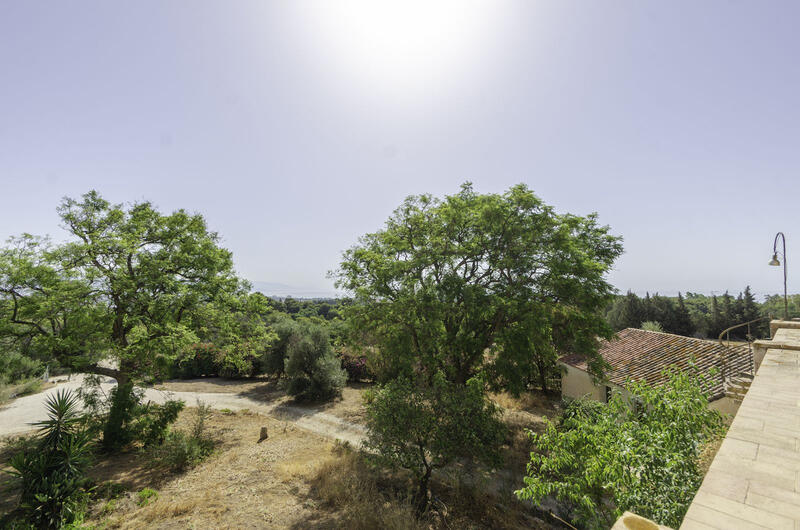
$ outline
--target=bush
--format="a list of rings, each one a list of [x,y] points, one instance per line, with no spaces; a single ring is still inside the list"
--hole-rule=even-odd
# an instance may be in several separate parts
[[[211,412],[210,407],[198,401],[191,433],[187,433],[180,431],[168,432],[162,444],[151,448],[150,454],[155,465],[163,466],[174,472],[179,472],[194,467],[204,460],[213,450],[214,443],[205,434],[205,422]]]
[[[109,451],[118,450],[132,443],[140,443],[146,447],[162,443],[165,438],[171,424],[177,420],[178,415],[185,405],[181,400],[169,400],[162,404],[147,402],[143,403],[143,392],[133,387],[131,382],[113,388],[107,397],[99,388],[99,379],[87,377],[80,391],[86,409],[89,413],[85,418],[88,428],[95,433],[102,432],[103,448]]]
[[[344,369],[347,374],[347,381],[356,382],[373,379],[373,377],[368,368],[366,355],[357,356],[342,352],[339,356],[342,369]]]
[[[37,378],[24,380],[11,384],[5,384],[0,381],[0,403],[3,403],[11,399],[38,392],[41,388],[43,383],[41,379]]]
[[[157,500],[159,495],[157,491],[151,488],[144,488],[137,493],[137,504],[141,507],[145,506],[151,502]]]
[[[327,332],[324,328],[313,324],[303,324],[298,332],[291,339],[287,349],[286,373],[290,380],[287,390],[288,394],[294,396],[300,401],[323,400],[340,395],[346,381],[347,375],[332,350]]]
[[[242,378],[254,376],[261,368],[263,354],[255,350],[246,342],[241,342],[229,345],[221,349],[210,343],[195,343],[184,350],[174,362],[169,373],[172,378],[186,379],[218,376],[232,378]]]
[[[276,322],[273,326],[273,330],[277,335],[277,339],[268,350],[262,358],[260,367],[260,371],[263,373],[280,377],[285,374],[285,364],[287,357],[289,345],[293,336],[299,332],[300,327],[295,321],[290,318],[284,318]]]
[[[218,375],[218,368],[216,362],[218,352],[215,346],[209,343],[195,343],[186,348],[178,357],[173,364],[171,372],[171,377],[175,378],[186,379]]]
[[[37,378],[41,376],[45,368],[41,362],[30,358],[14,350],[5,350],[0,357],[0,381],[4,380],[7,382],[15,382],[26,379]]]
[[[185,405],[184,401],[178,400],[168,400],[162,405],[152,403],[148,403],[139,406],[139,410],[135,413],[136,417],[135,421],[131,424],[131,430],[134,440],[140,441],[145,447],[162,444],[169,430],[169,426],[177,420],[178,415]]]
[[[35,451],[20,452],[11,459],[12,473],[20,479],[21,485],[20,505],[27,521],[37,528],[58,528],[80,521],[85,510],[88,499],[86,489],[89,483],[84,474],[90,458],[91,439],[87,430],[83,428],[78,396],[63,390],[48,398],[47,405],[49,419],[38,423],[41,431]]]
[[[628,383],[627,388],[637,401],[634,407],[616,392],[608,405],[592,401],[576,400],[569,405],[558,423],[549,421],[543,433],[530,435],[536,450],[531,453],[523,488],[516,492],[519,498],[537,503],[552,497],[567,506],[564,515],[580,528],[608,528],[624,511],[628,510],[673,528],[678,528],[703,478],[701,465],[705,446],[717,440],[725,431],[721,414],[709,408],[703,381],[685,372],[671,371],[667,384],[654,388],[640,382]]]
[[[443,467],[461,457],[471,458],[492,465],[499,465],[500,457],[499,449],[505,434],[505,429],[499,417],[499,409],[484,395],[484,381],[476,378],[469,380],[466,386],[449,383],[441,373],[436,373],[429,387],[402,378],[388,383],[375,392],[366,396],[368,438],[364,445],[373,452],[375,459],[394,468],[399,467],[410,470],[417,482],[417,490],[414,501],[417,513],[422,514],[427,508],[429,500],[429,482],[433,471]]]

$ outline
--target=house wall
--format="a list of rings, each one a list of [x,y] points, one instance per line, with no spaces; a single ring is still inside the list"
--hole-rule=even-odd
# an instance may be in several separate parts
[[[562,375],[562,398],[576,399],[584,397],[605,403],[605,385],[596,385],[592,380],[591,376],[586,372],[563,363],[565,370]],[[734,416],[739,408],[739,403],[726,396],[709,403],[709,407],[722,413]],[[621,393],[626,400],[630,401],[630,394],[626,389],[613,384],[609,384],[615,391]]]
[[[606,402],[606,397],[605,384],[598,385],[594,383],[591,376],[587,372],[562,363],[565,370],[562,374],[561,390],[562,394],[562,398],[576,399],[584,397],[602,402]],[[607,384],[616,392],[620,392],[627,400],[630,394],[623,388],[612,383]]]

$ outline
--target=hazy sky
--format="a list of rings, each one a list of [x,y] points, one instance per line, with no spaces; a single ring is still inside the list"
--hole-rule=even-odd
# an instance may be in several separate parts
[[[59,2],[0,0],[0,239],[24,231],[63,237],[54,208],[62,196],[77,196],[94,187],[114,203],[148,199],[166,211],[181,207],[202,213],[234,253],[239,272],[250,280],[285,283],[307,289],[332,290],[326,274],[361,234],[378,229],[407,194],[451,194],[467,179],[481,192],[500,192],[521,181],[559,211],[584,214],[594,211],[624,239],[625,252],[610,279],[622,291],[738,291],[749,283],[757,294],[781,290],[781,271],[767,266],[776,230],[784,230],[789,240],[789,291],[800,291],[800,2],[686,2],[448,1],[215,1]]]

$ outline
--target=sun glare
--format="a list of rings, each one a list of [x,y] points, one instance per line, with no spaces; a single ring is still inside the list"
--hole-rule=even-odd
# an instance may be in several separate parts
[[[502,3],[485,0],[389,0],[313,0],[305,2],[301,1],[294,3],[302,18],[301,23],[315,46],[315,53],[326,62],[325,66],[338,68],[340,73],[361,83],[369,83],[367,88],[406,94],[428,89],[459,78],[472,66],[478,65],[497,36],[498,21]]]

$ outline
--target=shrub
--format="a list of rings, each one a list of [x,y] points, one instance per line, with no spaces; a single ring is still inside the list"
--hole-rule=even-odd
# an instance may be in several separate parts
[[[42,386],[42,380],[38,378],[24,380],[9,384],[5,384],[0,380],[0,403],[3,403],[11,399],[38,392]]]
[[[181,400],[169,400],[162,404],[147,402],[143,403],[143,392],[133,387],[132,383],[123,384],[113,388],[107,397],[99,388],[99,379],[87,377],[80,393],[87,411],[85,421],[92,432],[102,432],[103,448],[109,451],[118,450],[132,443],[138,442],[147,447],[160,444],[164,440],[170,425],[176,421],[178,415],[185,405]],[[113,415],[115,421],[110,421]]]
[[[174,472],[179,472],[194,467],[204,460],[213,450],[214,443],[205,434],[205,422],[211,411],[210,406],[204,404],[198,400],[197,407],[191,433],[188,434],[182,431],[169,432],[161,445],[152,447],[150,453],[153,463],[167,468]]]
[[[155,404],[149,402],[139,407],[135,414],[136,418],[132,423],[131,427],[132,435],[134,439],[141,442],[146,447],[162,444],[169,430],[169,426],[177,420],[178,415],[185,405],[184,401],[178,400],[168,400],[162,405]]]
[[[40,377],[45,369],[44,365],[39,361],[26,356],[17,351],[4,348],[3,355],[0,355],[0,381],[15,382],[22,380]]]
[[[273,326],[273,331],[277,334],[277,339],[266,352],[262,358],[260,367],[260,371],[263,373],[280,377],[285,374],[285,364],[287,357],[289,345],[293,336],[299,332],[300,326],[295,321],[290,318],[284,318],[277,321]]]
[[[137,503],[139,507],[145,506],[151,502],[157,500],[159,495],[157,491],[153,489],[149,488],[144,488],[137,493]]]
[[[344,369],[347,374],[347,380],[350,381],[355,382],[373,379],[372,375],[368,369],[366,356],[360,355],[362,356],[352,355],[342,351],[339,356],[342,369]]]
[[[58,528],[79,521],[86,508],[88,481],[85,476],[85,470],[89,463],[91,439],[81,420],[79,398],[69,391],[62,390],[47,399],[48,419],[37,423],[41,430],[35,451],[26,451],[16,454],[11,461],[13,472],[21,481],[21,495],[20,504],[26,519],[37,528]]]
[[[175,361],[172,367],[171,376],[175,378],[186,379],[217,375],[218,370],[216,365],[217,351],[216,347],[212,344],[208,343],[194,343],[184,349]]]
[[[287,348],[286,373],[290,380],[287,390],[288,394],[294,396],[300,401],[323,400],[339,396],[348,376],[341,366],[330,345],[327,331],[320,326],[312,324],[303,324],[298,332],[292,338]]]
[[[647,331],[664,332],[663,327],[660,322],[654,321],[646,321],[641,323],[641,329]]]
[[[702,480],[702,460],[705,445],[712,443],[724,432],[724,423],[719,413],[708,408],[707,394],[700,379],[684,372],[672,371],[666,384],[656,388],[639,382],[629,383],[626,388],[636,397],[637,406],[632,406],[617,392],[608,404],[577,399],[568,406],[558,423],[549,422],[544,432],[530,435],[536,450],[531,453],[523,488],[516,492],[519,498],[537,503],[546,498],[554,498],[569,508],[563,515],[573,520],[577,527],[608,528],[624,511],[628,510],[674,528],[678,528]]]
[[[366,397],[368,438],[364,445],[373,452],[377,461],[395,468],[400,467],[412,471],[418,486],[414,501],[418,515],[426,510],[429,502],[429,483],[433,470],[443,467],[460,457],[468,457],[492,465],[499,464],[499,449],[506,431],[499,418],[499,409],[484,395],[484,381],[472,378],[465,386],[448,383],[441,373],[436,373],[431,386],[423,386],[402,378],[388,383]]]

